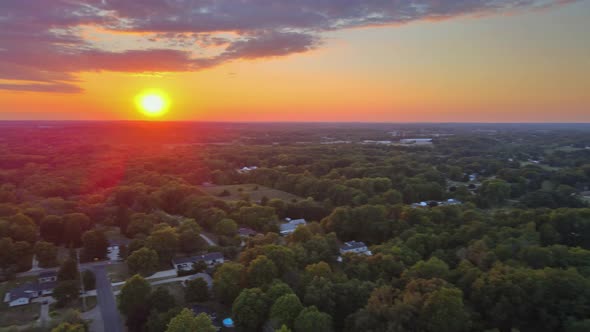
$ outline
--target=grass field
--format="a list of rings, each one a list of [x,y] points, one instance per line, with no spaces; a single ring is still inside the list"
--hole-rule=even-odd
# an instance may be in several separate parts
[[[119,282],[127,280],[130,277],[129,272],[127,265],[128,264],[114,264],[106,266],[106,270],[109,277],[113,283],[115,282]]]
[[[185,303],[185,289],[181,282],[173,282],[169,283],[153,286],[152,287],[153,290],[160,287],[165,289],[175,298],[177,306],[178,305],[184,305]]]
[[[242,184],[240,185],[224,185],[200,186],[200,189],[209,194],[223,200],[230,201],[241,200],[244,196],[248,196],[252,202],[260,201],[263,197],[267,197],[269,199],[277,198],[289,202],[299,201],[303,199],[298,196],[282,191],[254,184]],[[226,192],[225,196],[221,195]]]

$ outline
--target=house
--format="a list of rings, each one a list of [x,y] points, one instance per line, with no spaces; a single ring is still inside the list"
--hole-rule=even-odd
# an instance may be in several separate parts
[[[341,255],[349,253],[364,254],[369,256],[373,254],[372,253],[368,248],[364,242],[350,241],[349,242],[345,242],[340,248],[340,253]]]
[[[39,296],[38,285],[35,283],[27,283],[20,286],[10,290],[5,296],[4,301],[11,307],[29,304],[31,299],[35,298]]]
[[[287,222],[280,225],[280,235],[285,236],[294,232],[299,225],[306,225],[306,220],[304,219],[295,219],[291,220],[290,218],[286,218]]]
[[[107,256],[107,258],[111,261],[121,261],[120,253],[121,247],[126,246],[131,242],[128,240],[112,240],[112,239],[108,241]]]
[[[172,264],[177,271],[189,271],[193,269],[193,265],[198,262],[204,262],[208,266],[213,266],[224,263],[224,258],[222,253],[218,252],[213,252],[202,255],[197,256],[176,258],[172,260]]]
[[[39,284],[55,282],[57,281],[57,271],[51,271],[47,272],[43,272],[38,275],[38,282]]]
[[[244,238],[256,236],[258,233],[255,231],[249,228],[239,228],[238,233],[239,236]]]

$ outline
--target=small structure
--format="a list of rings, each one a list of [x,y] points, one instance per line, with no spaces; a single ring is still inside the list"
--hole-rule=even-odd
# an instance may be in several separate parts
[[[213,252],[202,255],[197,256],[176,258],[172,260],[172,264],[177,271],[188,271],[192,270],[195,263],[200,262],[205,262],[207,266],[213,266],[224,263],[224,258],[222,253],[218,252]]]
[[[227,318],[223,319],[223,323],[222,321],[224,327],[228,328],[232,328],[234,327],[234,323],[232,318]]]
[[[364,242],[350,241],[349,242],[345,242],[340,248],[340,254],[343,255],[349,253],[364,254],[368,256],[372,256],[372,253],[368,248]]]
[[[37,288],[39,296],[44,296],[53,294],[53,290],[57,284],[57,271],[51,271],[49,272],[44,272],[39,274]]]
[[[285,219],[287,222],[280,225],[280,235],[285,236],[290,234],[294,232],[299,225],[306,225],[306,220],[304,219],[293,219],[287,218]]]

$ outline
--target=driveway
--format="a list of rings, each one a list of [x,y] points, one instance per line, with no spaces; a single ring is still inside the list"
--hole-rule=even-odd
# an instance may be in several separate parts
[[[94,266],[93,268],[96,278],[96,286],[98,305],[104,326],[104,332],[123,332],[123,327],[120,315],[118,310],[116,300],[112,288],[111,283],[108,277],[104,266]]]

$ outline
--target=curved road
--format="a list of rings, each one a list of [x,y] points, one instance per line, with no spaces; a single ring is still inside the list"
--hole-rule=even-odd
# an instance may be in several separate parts
[[[123,327],[117,306],[116,300],[112,290],[111,282],[108,277],[104,265],[99,266],[95,266],[91,269],[94,271],[96,278],[96,285],[98,305],[100,309],[105,332],[123,332]]]

